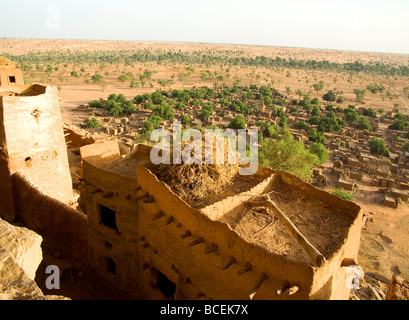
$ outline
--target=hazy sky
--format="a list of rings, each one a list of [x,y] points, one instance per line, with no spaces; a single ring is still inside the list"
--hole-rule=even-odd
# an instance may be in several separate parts
[[[224,43],[300,47],[400,53],[409,54],[409,0],[390,0],[386,1],[372,0],[303,0],[149,0],[101,0],[97,1],[73,0],[0,0],[0,37],[31,38],[130,40]]]

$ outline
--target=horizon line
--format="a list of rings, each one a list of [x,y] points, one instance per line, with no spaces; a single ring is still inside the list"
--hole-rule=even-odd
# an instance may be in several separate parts
[[[365,53],[369,53],[391,55],[398,55],[409,56],[409,53],[388,52],[378,51],[373,51],[346,49],[339,49],[316,47],[288,46],[273,45],[263,44],[255,44],[233,43],[214,42],[198,41],[189,41],[167,40],[135,40],[115,39],[117,40],[109,39],[96,39],[74,38],[38,38],[10,37],[0,37],[0,39],[29,40],[54,40],[77,41],[95,41],[118,42],[141,42],[164,43],[194,44],[224,45],[231,46],[238,46],[261,47],[278,48],[299,49],[316,50],[335,51],[348,52]]]

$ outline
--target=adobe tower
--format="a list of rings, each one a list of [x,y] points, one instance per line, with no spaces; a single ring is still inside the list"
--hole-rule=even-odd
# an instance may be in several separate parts
[[[12,206],[11,175],[18,171],[25,175],[27,179],[45,194],[67,204],[73,200],[72,184],[64,135],[57,88],[51,86],[31,85],[24,85],[22,73],[13,62],[0,56],[0,169],[0,192],[3,196],[0,202],[0,216],[8,220],[14,220],[14,214]]]

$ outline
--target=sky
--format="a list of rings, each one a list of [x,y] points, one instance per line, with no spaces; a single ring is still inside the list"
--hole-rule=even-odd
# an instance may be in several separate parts
[[[386,1],[372,0],[245,0],[101,0],[97,1],[73,0],[0,0],[0,38],[11,38],[75,39],[195,42],[297,47],[409,54],[409,0],[390,0]]]

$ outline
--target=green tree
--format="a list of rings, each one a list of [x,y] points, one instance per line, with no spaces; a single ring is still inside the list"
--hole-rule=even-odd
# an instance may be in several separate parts
[[[103,108],[103,106],[100,100],[93,100],[89,105],[89,107],[94,108]]]
[[[295,142],[291,134],[287,134],[285,138],[274,141],[275,140],[267,139],[263,140],[259,153],[259,161],[262,166],[278,170],[283,170],[295,175],[303,179],[308,179],[311,175],[311,169],[319,163],[318,157],[306,150],[303,142],[301,141]]]
[[[96,84],[98,84],[103,81],[103,76],[100,74],[96,74],[92,76],[91,80]]]
[[[101,127],[100,126],[100,122],[94,117],[92,118],[86,122],[85,127],[88,128],[93,128],[93,129]]]
[[[319,160],[319,163],[317,164],[321,165],[327,162],[329,156],[328,151],[322,143],[313,142],[315,143],[311,144],[310,149],[309,151],[317,156]]]
[[[326,94],[324,94],[322,98],[323,98],[323,100],[327,101],[332,102],[336,100],[336,95],[334,91],[333,90],[329,90]]]
[[[204,109],[198,116],[202,121],[206,121],[210,118],[211,112],[208,110]]]
[[[129,74],[121,74],[118,78],[118,80],[124,84],[126,82],[131,81],[132,78],[131,78]]]
[[[295,129],[302,130],[304,130],[308,128],[308,125],[303,121],[298,121],[296,122],[291,126]]]
[[[174,118],[174,114],[171,107],[168,105],[160,105],[153,109],[153,110],[156,116],[158,116],[166,120],[171,120]]]
[[[376,111],[372,108],[367,108],[369,109],[364,108],[363,113],[364,116],[368,116],[374,118],[376,118]]]
[[[123,103],[123,113],[127,115],[131,115],[132,114],[136,111],[136,107],[131,100],[130,100]]]
[[[243,115],[238,115],[236,116],[230,120],[229,127],[229,128],[236,129],[245,129],[246,127],[246,123]]]
[[[74,78],[79,78],[80,76],[77,71],[75,71],[75,70],[71,72],[71,76],[76,77]]]
[[[369,141],[370,151],[372,154],[379,155],[389,156],[389,151],[384,142],[382,139],[375,138]]]
[[[337,118],[331,118],[325,117],[327,118],[322,118],[320,122],[317,127],[318,131],[323,132],[338,132],[342,130],[344,123],[343,119],[339,117]]]
[[[326,143],[326,139],[323,133],[318,131],[317,130],[316,128],[312,128],[312,129],[308,131],[307,136],[310,142],[311,141],[317,143],[325,144]]]
[[[324,82],[322,81],[318,82],[320,83],[313,84],[313,87],[316,92],[317,90],[317,94],[319,94],[319,90],[320,91],[324,89]]]
[[[344,102],[345,100],[344,96],[339,96],[336,101],[336,102],[340,104]]]
[[[402,147],[402,149],[401,147],[402,152],[409,152],[409,142],[406,142]]]
[[[265,124],[263,128],[263,135],[268,138],[278,138],[279,134],[280,134],[280,130],[278,126],[273,124]]]
[[[185,125],[188,125],[186,124],[190,123],[191,120],[189,116],[185,115],[184,115],[181,120],[181,123]]]
[[[155,105],[159,105],[165,103],[165,99],[162,94],[161,91],[158,90],[151,94],[152,101]]]
[[[356,111],[349,108],[347,109],[345,109],[345,120],[348,122],[355,123],[359,120],[360,116],[359,115]]]
[[[402,120],[396,119],[393,124],[391,124],[388,128],[392,130],[396,130],[401,131],[405,130],[409,125],[409,123],[408,121],[404,121]]]
[[[354,94],[355,92],[357,102],[361,102],[360,103],[364,100],[366,92],[366,90],[364,89],[360,90],[358,89],[354,89]]]
[[[373,129],[369,121],[366,117],[361,116],[358,121],[357,126],[358,129],[365,130],[371,130]]]

